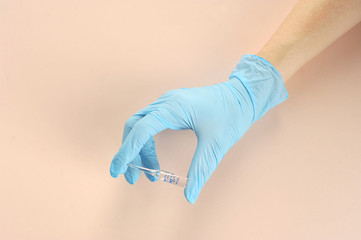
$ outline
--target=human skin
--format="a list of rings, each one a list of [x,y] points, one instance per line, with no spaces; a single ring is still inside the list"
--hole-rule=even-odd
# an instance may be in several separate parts
[[[270,62],[281,74],[285,82],[306,63],[346,32],[361,21],[361,0],[300,0],[271,38],[265,45],[256,55],[264,58]]]

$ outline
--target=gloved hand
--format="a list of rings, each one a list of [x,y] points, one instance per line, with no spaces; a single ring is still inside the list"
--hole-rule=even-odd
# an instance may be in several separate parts
[[[126,167],[129,162],[149,168],[159,169],[159,163],[157,159],[153,137],[156,134],[168,128],[176,130],[191,129],[195,132],[198,144],[187,176],[188,180],[184,193],[190,204],[195,202],[202,188],[229,149],[239,140],[254,122],[260,118],[270,109],[287,99],[288,95],[279,72],[266,60],[254,55],[244,55],[230,76],[228,81],[210,86],[190,88],[184,88],[168,91],[154,102],[134,115],[126,122],[123,135],[123,144],[111,163],[110,172],[113,177],[124,173],[126,179],[130,184],[134,184],[140,176],[140,170]],[[156,181],[155,177],[147,175],[149,180]]]

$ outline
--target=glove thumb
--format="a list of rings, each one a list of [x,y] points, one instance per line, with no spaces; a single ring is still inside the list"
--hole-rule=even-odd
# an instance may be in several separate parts
[[[201,190],[224,156],[221,150],[218,145],[215,141],[213,142],[198,140],[197,148],[196,149],[190,168],[188,172],[188,181],[186,187],[184,191],[185,196],[188,201],[193,204],[197,199],[199,195]]]

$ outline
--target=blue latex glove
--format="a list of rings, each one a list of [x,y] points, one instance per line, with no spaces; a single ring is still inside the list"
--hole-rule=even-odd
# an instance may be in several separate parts
[[[126,179],[130,184],[134,184],[140,176],[140,170],[126,167],[129,162],[149,168],[159,169],[159,163],[157,159],[153,137],[156,134],[168,128],[176,130],[192,129],[196,133],[198,144],[188,174],[188,182],[184,192],[185,196],[190,203],[195,202],[202,188],[229,149],[241,138],[253,123],[264,115],[267,111],[288,98],[280,73],[266,60],[254,55],[244,55],[230,76],[228,81],[210,86],[178,89],[169,91],[163,95],[154,102],[134,115],[126,122],[123,137],[123,144],[111,163],[110,172],[113,177],[124,173]],[[157,180],[152,176],[146,175],[152,181]]]

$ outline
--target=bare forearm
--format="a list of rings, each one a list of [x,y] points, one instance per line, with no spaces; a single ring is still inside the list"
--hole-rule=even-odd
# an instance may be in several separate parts
[[[283,77],[284,81],[288,79],[299,69],[312,58],[319,53],[347,31],[361,21],[361,0],[300,0],[276,32],[263,48],[259,51],[257,55],[264,58],[273,64]]]

